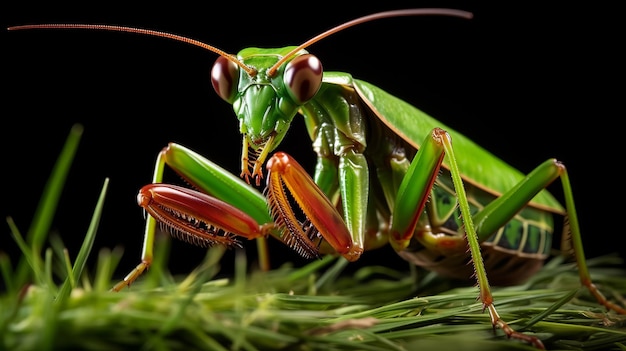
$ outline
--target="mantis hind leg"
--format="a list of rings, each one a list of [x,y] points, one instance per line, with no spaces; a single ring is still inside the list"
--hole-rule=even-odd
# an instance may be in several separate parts
[[[535,195],[545,188],[556,179],[560,178],[562,185],[565,199],[567,222],[564,232],[564,236],[571,240],[575,258],[577,263],[581,284],[587,288],[600,304],[621,314],[626,314],[626,309],[608,300],[593,283],[587,267],[579,223],[574,201],[573,194],[566,167],[560,162],[554,159],[548,159],[534,170],[519,184],[489,204],[473,217],[478,237],[484,240],[510,220],[513,216],[529,203]]]
[[[565,201],[572,244],[579,271],[579,274],[582,285],[588,288],[591,293],[597,300],[601,304],[610,310],[614,310],[620,314],[626,314],[626,308],[618,305],[607,300],[605,296],[601,293],[592,281],[591,277],[588,271],[583,246],[580,228],[574,202],[571,186],[566,168],[560,161],[557,166],[560,170],[560,176],[564,192]]]
[[[410,166],[405,177],[400,186],[392,216],[390,234],[390,242],[397,252],[407,247],[422,214],[427,199],[438,175],[440,167],[445,157],[450,169],[450,173],[457,197],[465,231],[466,244],[468,245],[479,289],[479,298],[483,305],[483,309],[488,309],[492,325],[499,328],[509,337],[527,342],[539,348],[544,349],[543,343],[536,337],[518,332],[511,328],[499,315],[494,305],[494,301],[488,281],[483,261],[479,240],[470,211],[470,207],[452,145],[452,140],[447,132],[436,127],[425,141]]]

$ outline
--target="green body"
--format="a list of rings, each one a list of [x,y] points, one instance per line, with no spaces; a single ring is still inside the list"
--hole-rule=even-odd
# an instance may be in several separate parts
[[[407,103],[366,82],[354,79],[347,73],[325,72],[319,90],[307,101],[301,104],[296,102],[284,76],[290,62],[309,53],[302,49],[289,61],[279,67],[275,75],[267,74],[269,68],[296,47],[285,47],[277,49],[246,48],[237,54],[238,60],[255,70],[254,76],[240,69],[231,95],[221,97],[233,104],[244,140],[244,151],[251,150],[253,162],[242,160],[243,175],[254,162],[263,163],[265,158],[258,156],[278,148],[294,117],[299,113],[304,117],[313,148],[318,156],[314,181],[332,202],[338,202],[354,245],[368,251],[389,243],[407,260],[449,276],[466,279],[472,276],[471,257],[467,251],[463,218],[472,215],[477,221],[477,241],[482,243],[485,259],[492,281],[510,284],[524,280],[541,266],[551,247],[553,227],[552,213],[565,214],[565,209],[543,188],[559,175],[553,161],[538,167],[541,172],[533,176],[526,176],[464,136]],[[171,160],[167,163],[188,179],[207,179],[199,188],[252,214],[261,223],[267,222],[260,194],[248,186],[250,196],[223,197],[216,193],[218,189],[237,187],[242,189],[242,184],[227,185],[219,178],[208,173],[228,173],[222,170],[207,173],[205,165],[197,168]],[[443,150],[421,153],[424,165],[410,171],[412,162],[425,143],[433,142],[430,132],[440,127],[446,130],[454,145],[445,159]],[[458,188],[467,192],[467,204],[457,205]],[[438,172],[441,163],[441,170],[434,186],[429,183],[429,172]],[[519,272],[512,272],[500,263],[508,258]],[[458,174],[450,173],[451,156],[456,159]],[[322,252],[333,252],[332,248],[322,246]],[[455,176],[459,178],[457,187],[451,183]],[[468,213],[465,217],[460,213],[465,207]],[[249,210],[251,203],[258,208],[254,211]]]
[[[516,185],[524,178],[523,174],[461,134],[448,127],[409,104],[366,82],[354,79],[347,73],[325,72],[323,83],[316,97],[301,108],[312,141],[319,158],[316,179],[318,184],[331,198],[336,195],[338,183],[335,176],[323,176],[322,172],[334,173],[341,153],[348,149],[356,149],[366,157],[370,170],[369,183],[373,193],[368,200],[368,212],[376,211],[377,215],[368,217],[373,223],[365,224],[370,237],[364,238],[366,250],[385,244],[387,240],[386,234],[371,228],[384,228],[389,225],[378,221],[387,221],[394,210],[393,201],[400,183],[405,176],[409,162],[419,150],[422,141],[432,129],[439,127],[445,129],[451,136],[468,195],[472,213],[476,213],[491,201]],[[534,271],[548,255],[551,248],[553,225],[553,213],[563,213],[564,209],[552,195],[543,190],[504,226],[500,227],[496,233],[482,233],[479,238],[486,250],[494,248],[501,253],[492,258],[501,261],[503,255],[511,255],[511,260],[522,261],[527,258],[527,268],[532,267],[528,272]],[[421,216],[417,230],[429,227],[434,233],[463,238],[462,221],[448,170],[444,169],[430,195],[425,215]],[[447,275],[459,278],[469,278],[471,266],[464,264],[469,257],[465,251],[443,254],[454,257],[448,260],[442,259],[442,253],[425,250],[424,246],[415,241],[409,248],[411,253],[404,252],[402,256],[418,264]],[[500,282],[495,272],[489,277]],[[521,279],[526,279],[529,275],[517,275]],[[468,266],[467,270],[458,267]]]
[[[314,177],[315,183],[340,210],[355,249],[346,256],[349,260],[357,259],[361,252],[390,244],[406,260],[451,277],[470,279],[481,264],[468,264],[477,259],[483,261],[493,283],[514,284],[525,280],[540,267],[552,247],[553,214],[570,215],[544,188],[556,178],[563,177],[564,167],[555,160],[547,160],[528,175],[523,174],[461,134],[407,103],[368,83],[353,78],[348,73],[324,72],[317,84],[314,93],[299,102],[298,88],[293,67],[303,66],[309,53],[292,46],[275,49],[246,48],[237,54],[238,62],[253,72],[243,70],[219,58],[212,74],[218,95],[233,105],[243,138],[242,177],[259,177],[268,153],[280,150],[279,146],[296,114],[303,115],[313,147],[318,156]],[[268,206],[259,192],[233,176],[225,177],[226,171],[179,145],[172,144],[170,155],[158,161],[154,182],[161,182],[163,164],[167,164],[204,191],[247,212],[260,223],[268,223]],[[338,249],[321,242],[320,253],[333,253]],[[153,237],[155,223],[148,223],[146,239]],[[222,194],[224,189],[236,189],[237,196]],[[566,192],[572,207],[571,190],[563,184]],[[476,274],[484,285],[488,274]],[[194,162],[177,162],[191,155]],[[282,240],[281,229],[271,232]],[[305,80],[315,76],[310,68]],[[335,233],[321,234],[328,239]],[[290,58],[279,64],[285,56]]]
[[[296,114],[303,115],[313,147],[318,156],[314,179],[319,188],[340,208],[353,243],[360,251],[374,249],[390,243],[403,258],[448,276],[469,280],[473,273],[465,237],[464,217],[475,217],[477,242],[482,243],[484,260],[492,281],[510,285],[524,280],[541,266],[551,247],[554,213],[565,214],[565,209],[544,188],[560,174],[553,160],[546,161],[531,176],[523,174],[453,129],[448,127],[409,104],[366,82],[354,79],[347,73],[325,72],[317,92],[305,103],[298,103],[288,86],[290,81],[284,77],[290,64],[309,54],[303,49],[279,67],[274,75],[268,74],[269,68],[296,47],[285,47],[276,49],[247,48],[238,53],[237,59],[247,67],[255,69],[254,76],[243,70],[229,74],[229,95],[218,94],[231,104],[239,121],[245,152],[250,151],[252,162],[244,154],[242,162],[242,175],[266,160],[261,155],[277,150]],[[208,162],[204,165],[197,156],[198,166],[175,161],[175,151],[166,163],[206,192],[250,213],[260,223],[267,223],[267,208],[259,192],[235,179],[226,182],[215,174],[229,173]],[[423,143],[435,143],[431,131],[442,128],[453,142],[447,151],[440,145],[424,154]],[[221,189],[237,188],[241,196],[220,196]],[[509,259],[518,272],[511,273],[511,268],[500,263]],[[429,177],[431,172],[440,172],[433,185]],[[454,157],[458,171],[451,172],[450,162]],[[333,248],[321,245],[322,252],[334,252]],[[160,171],[157,166],[155,182],[160,181]],[[420,166],[414,160],[419,153],[422,157]],[[455,189],[464,191],[463,202]],[[459,184],[453,185],[456,176]]]
[[[475,278],[480,290],[479,297],[491,316],[493,325],[502,328],[509,336],[540,345],[540,340],[514,331],[499,317],[493,305],[489,281],[498,284],[516,284],[525,280],[541,266],[551,247],[554,214],[565,215],[582,282],[604,305],[623,313],[623,308],[607,302],[590,282],[571,187],[565,166],[553,158],[545,161],[528,174],[524,175],[459,133],[397,98],[370,84],[356,79],[345,73],[323,73],[320,61],[301,46],[272,49],[247,48],[233,56],[221,54],[211,72],[212,83],[218,95],[233,106],[243,139],[241,180],[218,166],[180,145],[171,144],[159,154],[152,183],[161,183],[165,163],[203,192],[242,211],[239,220],[246,222],[251,232],[231,232],[227,238],[215,238],[238,246],[235,236],[253,239],[272,234],[306,257],[322,253],[337,253],[351,261],[358,259],[363,251],[389,244],[406,260],[448,276],[464,279]],[[204,216],[200,218],[173,210],[150,208],[175,224],[172,231],[210,238],[220,233],[198,231],[197,223],[204,222],[210,228],[221,220],[219,213],[197,210],[207,198],[187,192],[177,193],[165,185],[173,201]],[[277,152],[267,162],[270,152],[277,151],[293,119],[298,113],[304,116],[313,148],[318,156],[313,179],[286,154]],[[152,262],[156,220],[148,217],[142,261],[114,290],[118,290],[134,281]],[[565,209],[544,189],[557,178],[561,179],[565,200]],[[266,165],[268,181],[265,195],[249,185],[250,177],[260,182]],[[288,188],[305,215],[305,219],[297,219],[284,188]],[[260,253],[265,255],[265,240],[259,240]],[[266,268],[267,256],[260,256],[260,264]]]

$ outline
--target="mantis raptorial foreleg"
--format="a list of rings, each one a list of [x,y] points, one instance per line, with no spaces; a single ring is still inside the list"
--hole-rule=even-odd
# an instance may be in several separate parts
[[[194,212],[189,212],[189,208],[194,207],[205,208],[205,214],[197,214],[197,218],[208,222],[214,228],[205,228],[208,233],[198,232],[179,227],[173,228],[174,234],[185,240],[204,246],[219,244],[230,246],[240,246],[239,242],[231,234],[250,239],[257,239],[261,266],[266,270],[269,264],[266,252],[266,236],[272,233],[273,223],[267,208],[267,204],[263,195],[243,181],[195,152],[175,143],[171,143],[159,153],[156,161],[152,184],[162,184],[165,165],[169,166],[190,183],[205,193],[192,192],[163,184],[164,189],[177,192],[175,200],[181,203],[190,202],[186,215],[192,217]],[[152,213],[146,220],[141,262],[120,282],[111,290],[118,291],[134,282],[152,263],[154,243],[158,222]],[[138,203],[147,210],[155,195],[145,194],[144,189],[152,187],[148,185],[139,193]],[[187,197],[186,193],[193,194]]]

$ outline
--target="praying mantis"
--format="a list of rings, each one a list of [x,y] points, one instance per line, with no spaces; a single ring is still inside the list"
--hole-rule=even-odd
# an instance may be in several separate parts
[[[379,19],[411,15],[442,15],[468,19],[472,15],[463,11],[443,9],[416,9],[380,13],[360,18],[329,30],[299,46],[271,49],[248,48],[241,51],[236,57],[209,45],[168,33],[124,27],[88,25],[47,25],[16,27],[10,29],[47,28],[80,28],[131,32],[170,38],[205,48],[219,55],[212,72],[212,83],[219,96],[234,106],[243,136],[241,179],[182,145],[172,143],[159,154],[152,183],[139,191],[138,202],[148,213],[142,261],[125,279],[112,289],[117,291],[135,281],[150,264],[156,227],[160,223],[181,239],[203,246],[216,245],[241,246],[240,238],[253,239],[274,236],[309,259],[321,254],[340,254],[350,261],[357,260],[363,252],[389,243],[405,259],[445,275],[476,276],[481,299],[493,322],[508,335],[542,347],[540,339],[514,331],[499,316],[493,303],[488,280],[516,284],[538,269],[547,255],[551,240],[553,215],[567,215],[582,282],[604,306],[620,313],[626,313],[623,308],[607,300],[593,285],[586,268],[579,226],[569,179],[564,165],[551,158],[527,175],[523,175],[461,134],[374,86],[344,73],[323,71],[321,61],[307,52],[308,46],[344,28]],[[287,154],[279,150],[280,143],[297,112],[303,115],[318,160],[313,179]],[[161,183],[165,164],[172,168],[202,192]],[[558,178],[563,185],[565,207],[543,189]],[[298,217],[293,211],[290,198],[299,203],[306,216]],[[264,176],[267,181],[263,194],[250,185],[260,186]]]

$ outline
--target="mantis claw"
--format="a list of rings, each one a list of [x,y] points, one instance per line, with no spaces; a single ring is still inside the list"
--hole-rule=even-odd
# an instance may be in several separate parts
[[[363,249],[359,246],[353,244],[353,240],[343,219],[335,207],[302,167],[286,153],[278,152],[271,157],[267,164],[268,174],[266,191],[271,213],[278,228],[282,230],[282,240],[305,257],[316,257],[319,253],[319,247],[323,238],[333,249],[350,261],[354,261],[360,257]],[[308,220],[303,222],[299,221],[293,211],[285,186]]]
[[[272,226],[260,225],[249,215],[233,206],[210,196],[187,188],[165,184],[150,184],[143,187],[138,194],[138,203],[142,207],[174,236],[180,239],[202,247],[206,247],[219,244],[231,247],[242,247],[237,235],[251,239],[266,236]]]
[[[250,177],[254,178],[256,186],[260,186],[261,179],[263,179],[262,167],[271,149],[275,139],[275,134],[271,134],[270,136],[260,142],[254,142],[255,147],[250,146],[247,134],[243,139],[243,150],[241,166],[242,166],[242,171],[240,175],[249,185],[250,183]],[[249,172],[251,168],[253,172]]]

